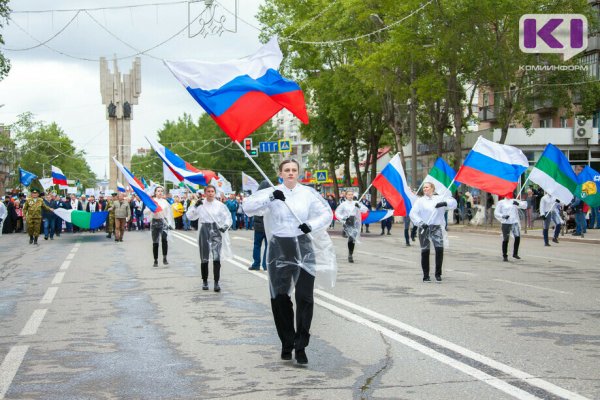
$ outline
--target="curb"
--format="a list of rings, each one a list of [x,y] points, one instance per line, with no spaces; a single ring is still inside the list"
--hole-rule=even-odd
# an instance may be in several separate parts
[[[585,238],[581,239],[570,237],[572,235],[566,235],[562,236],[558,236],[560,241],[581,243],[588,244],[600,244],[600,239],[589,239]],[[492,235],[501,235],[501,231],[481,230],[477,229],[461,228],[453,228],[452,231],[460,231],[472,233],[478,233]],[[521,233],[521,237],[527,238],[531,238],[543,240],[543,237],[540,235],[534,235],[529,233],[525,234]],[[541,230],[537,230],[535,231],[541,234]]]

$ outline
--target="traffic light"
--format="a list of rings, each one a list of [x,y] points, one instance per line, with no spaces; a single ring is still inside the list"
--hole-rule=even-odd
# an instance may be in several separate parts
[[[248,139],[244,139],[244,146],[246,151],[251,155],[253,154],[250,154],[252,150],[252,138],[246,138]]]
[[[258,150],[256,149],[250,149],[248,152],[248,154],[252,157],[257,157],[258,155]]]

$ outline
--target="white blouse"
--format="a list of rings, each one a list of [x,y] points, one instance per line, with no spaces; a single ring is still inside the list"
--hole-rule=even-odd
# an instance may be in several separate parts
[[[409,216],[415,226],[419,226],[422,224],[445,226],[445,220],[444,215],[446,210],[451,210],[457,208],[457,203],[455,199],[451,197],[444,197],[435,194],[430,197],[425,195],[426,196],[419,197],[412,207]],[[436,208],[434,207],[440,202],[446,202],[448,206]]]
[[[186,214],[189,220],[198,220],[199,223],[216,223],[220,227],[226,226],[230,227],[232,224],[232,219],[231,214],[226,206],[221,201],[214,199],[216,200],[210,201],[204,200],[202,205],[197,207],[193,204],[190,205]]]
[[[154,213],[146,206],[144,210],[144,215],[145,215],[153,219],[166,219],[170,227],[175,227],[175,224],[171,205],[169,204],[167,200],[163,198],[159,199],[153,198],[159,204],[162,209],[161,211]]]

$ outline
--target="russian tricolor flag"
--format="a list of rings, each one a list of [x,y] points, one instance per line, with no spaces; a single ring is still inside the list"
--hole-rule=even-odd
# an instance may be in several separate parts
[[[512,194],[517,186],[519,178],[529,166],[527,158],[520,149],[512,146],[500,144],[490,141],[480,136],[477,141],[465,159],[463,164],[457,173],[454,180],[499,196],[506,196]]]
[[[146,137],[146,138],[168,169],[181,183],[184,179],[191,183],[204,186],[208,185],[213,178],[217,178],[217,174],[209,170],[199,170],[181,158],[164,146],[152,139]]]
[[[407,216],[411,209],[413,204],[417,197],[412,192],[407,183],[406,179],[400,158],[398,154],[396,154],[373,181],[373,186],[377,188],[394,208],[394,215]]]
[[[126,179],[129,185],[144,204],[153,212],[159,212],[163,210],[158,203],[148,194],[143,190],[143,185],[131,172],[113,157],[113,160],[117,166],[119,170],[123,175]]]
[[[68,186],[67,179],[66,177],[61,170],[61,169],[55,166],[51,166],[51,175],[53,180],[53,184],[56,184],[64,186]]]
[[[232,140],[240,142],[282,109],[286,108],[304,123],[309,123],[303,92],[296,82],[283,78],[277,71],[283,59],[283,55],[280,49],[276,38],[273,38],[252,56],[220,63],[203,62],[195,60],[183,61],[164,61],[166,65],[192,96],[209,114],[221,128]]]
[[[119,182],[117,182],[117,190],[120,192],[125,193],[126,191],[125,187]]]

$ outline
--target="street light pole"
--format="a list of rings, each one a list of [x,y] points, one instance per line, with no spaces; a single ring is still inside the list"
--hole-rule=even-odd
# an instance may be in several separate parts
[[[417,109],[416,102],[416,90],[414,87],[415,72],[414,69],[414,62],[411,61],[410,70],[410,80],[411,84],[410,95],[410,127],[411,149],[411,187],[417,187],[417,146],[416,113]]]

